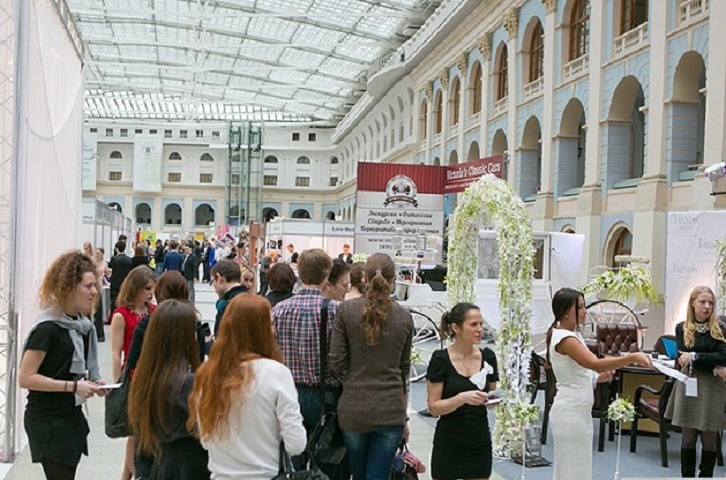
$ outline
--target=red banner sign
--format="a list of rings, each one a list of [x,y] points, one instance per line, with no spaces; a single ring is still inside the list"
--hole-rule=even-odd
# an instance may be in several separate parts
[[[502,179],[503,161],[503,156],[490,157],[462,164],[445,167],[446,171],[446,175],[443,193],[455,193],[462,192],[471,184],[484,175],[491,173]]]

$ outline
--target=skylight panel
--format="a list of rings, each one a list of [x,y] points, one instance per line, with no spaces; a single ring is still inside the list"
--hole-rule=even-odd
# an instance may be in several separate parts
[[[325,55],[288,48],[283,51],[279,61],[282,64],[286,64],[293,65],[305,68],[314,68],[322,64],[327,58]]]

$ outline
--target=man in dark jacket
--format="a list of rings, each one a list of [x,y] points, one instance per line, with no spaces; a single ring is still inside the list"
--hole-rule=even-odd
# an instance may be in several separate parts
[[[108,266],[112,271],[110,282],[111,312],[117,307],[116,302],[117,297],[120,291],[121,285],[131,269],[132,262],[132,258],[125,254],[126,247],[126,243],[122,241],[118,241],[114,248],[115,254],[110,260]]]
[[[161,275],[164,271],[164,263],[165,251],[164,246],[161,240],[156,240],[156,246],[154,254],[155,266],[155,272],[157,277]]]
[[[219,298],[216,304],[217,312],[215,319],[214,333],[216,338],[218,333],[220,326],[227,304],[237,295],[248,292],[247,288],[241,284],[241,271],[239,266],[232,260],[222,259],[210,271],[213,286]]]
[[[187,282],[189,291],[189,299],[193,306],[195,302],[195,281],[197,278],[199,268],[199,259],[195,254],[193,248],[193,244],[189,243],[184,248],[184,256],[182,266],[182,273]]]
[[[182,274],[182,267],[183,259],[181,255],[178,251],[178,242],[172,239],[169,245],[170,250],[166,254],[164,258],[164,271],[174,270],[178,271]]]

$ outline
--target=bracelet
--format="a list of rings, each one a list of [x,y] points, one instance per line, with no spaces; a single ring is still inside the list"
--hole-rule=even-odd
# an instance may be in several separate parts
[[[75,394],[77,393],[78,380],[74,380],[73,383],[73,388],[72,393]]]

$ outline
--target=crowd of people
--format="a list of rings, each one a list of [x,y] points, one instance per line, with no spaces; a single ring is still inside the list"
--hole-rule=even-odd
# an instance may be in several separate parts
[[[204,272],[218,296],[213,334],[206,331],[192,294],[197,272],[190,278],[184,265],[214,254],[203,244],[199,257],[188,243],[180,255],[178,242],[170,241],[166,252],[136,247],[136,262],[124,260],[125,242],[120,238],[110,263],[103,262],[103,251],[86,244],[83,250],[61,254],[47,270],[40,291],[41,312],[26,341],[18,377],[20,386],[29,390],[24,422],[33,461],[41,463],[47,479],[73,479],[82,454],[88,454],[86,437],[90,429],[81,408],[87,398],[108,392],[98,368],[98,323],[91,322],[102,284],[108,280],[114,305],[110,318],[112,380],[118,380],[125,368],[133,374],[127,410],[133,433],[127,440],[121,479],[272,479],[278,472],[281,447],[290,454],[297,469],[312,464],[307,442],[325,412],[336,411],[346,454],[339,463],[314,462],[330,479],[387,480],[396,451],[408,440],[408,384],[414,328],[411,314],[390,297],[397,275],[391,257],[377,252],[361,263],[332,257],[319,248],[305,250],[295,257],[296,264],[269,262],[263,291],[255,290],[255,272],[244,258],[244,243],[228,258],[216,258]],[[426,373],[428,411],[438,418],[433,439],[431,465],[433,479],[489,478],[492,471],[492,443],[487,410],[493,408],[500,371],[494,351],[481,347],[484,319],[476,304],[458,303],[442,316],[440,329],[450,345],[433,353]],[[629,364],[651,369],[651,358],[642,352],[598,359],[586,346],[580,332],[586,313],[583,293],[567,288],[557,291],[552,299],[553,322],[546,339],[546,359],[557,379],[557,394],[551,409],[555,480],[592,478],[592,423],[593,385],[612,380],[614,371]],[[681,457],[683,476],[695,476],[696,442],[702,440],[700,476],[712,476],[718,432],[726,426],[726,334],[716,315],[715,296],[708,287],[696,287],[690,297],[687,318],[676,327],[679,368],[699,384],[695,398],[678,382],[669,406],[669,418],[683,430]]]

